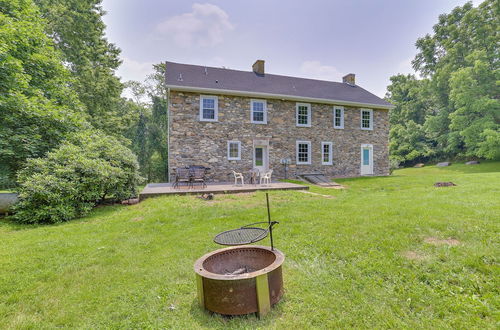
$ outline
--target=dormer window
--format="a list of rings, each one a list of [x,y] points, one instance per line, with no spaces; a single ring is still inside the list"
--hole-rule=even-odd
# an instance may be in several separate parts
[[[200,121],[209,121],[214,122],[218,121],[218,100],[217,96],[201,96],[200,99]]]

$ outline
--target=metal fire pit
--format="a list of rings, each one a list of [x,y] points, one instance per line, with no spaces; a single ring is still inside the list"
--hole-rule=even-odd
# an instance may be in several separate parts
[[[270,308],[279,301],[283,293],[282,264],[285,258],[283,253],[278,250],[263,246],[248,245],[220,249],[209,253],[198,259],[194,265],[194,269],[197,275],[198,297],[200,306],[210,311],[225,315],[240,315],[258,312],[260,317],[269,312]]]

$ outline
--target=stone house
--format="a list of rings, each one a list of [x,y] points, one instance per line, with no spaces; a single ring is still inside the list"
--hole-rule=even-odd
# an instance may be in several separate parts
[[[273,178],[285,178],[285,167],[289,179],[301,174],[321,173],[331,177],[345,177],[365,175],[389,175],[388,138],[389,131],[388,112],[392,105],[357,85],[354,74],[345,75],[342,83],[267,74],[264,70],[264,61],[258,59],[253,66],[252,72],[166,62],[166,83],[168,94],[169,132],[169,169],[171,173],[178,167],[193,165],[202,165],[210,168],[210,177],[216,181],[227,181],[232,178],[232,170],[245,173],[256,167],[261,171],[273,169]]]

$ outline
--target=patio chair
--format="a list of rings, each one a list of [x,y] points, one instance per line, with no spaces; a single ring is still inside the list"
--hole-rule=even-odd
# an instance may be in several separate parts
[[[260,184],[264,183],[269,184],[271,183],[271,178],[273,170],[272,169],[268,171],[262,174],[261,173],[260,180]]]
[[[202,188],[206,188],[207,186],[205,182],[205,169],[203,168],[194,168],[192,171],[191,182],[193,186],[196,183],[201,183],[202,187]]]
[[[240,181],[241,179],[241,184],[243,187],[244,183],[244,178],[242,173],[237,173],[239,172],[232,171],[234,176],[235,184],[236,186],[239,179]]]
[[[191,184],[191,177],[189,169],[185,168],[177,168],[176,171],[176,175],[174,185],[173,187],[175,188],[179,188],[179,184],[182,183],[184,183],[188,185],[188,188]]]

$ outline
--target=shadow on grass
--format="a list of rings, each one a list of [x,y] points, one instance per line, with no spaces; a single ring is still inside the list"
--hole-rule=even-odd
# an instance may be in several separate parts
[[[81,223],[87,223],[100,218],[110,215],[117,210],[122,208],[126,206],[116,204],[112,205],[105,205],[96,207],[88,214],[80,218],[73,219],[68,221],[57,223],[27,224],[23,223],[19,223],[14,220],[13,216],[0,216],[0,230],[11,231],[16,231],[31,230],[39,228],[57,227],[64,226]]]
[[[279,302],[272,306],[270,313],[261,319],[258,317],[257,313],[252,313],[250,314],[237,316],[223,315],[205,310],[200,307],[197,299],[193,299],[191,306],[190,313],[193,319],[202,327],[206,327],[216,329],[228,327],[236,327],[241,326],[245,328],[258,328],[262,327],[266,328],[271,326],[275,321],[276,319],[281,317],[283,313],[283,308],[286,303],[286,298],[284,295]]]
[[[406,167],[396,171],[412,171],[412,175],[421,171],[421,175],[444,174],[448,171],[448,174],[464,174],[487,173],[491,173],[500,172],[500,163],[497,161],[481,161],[481,164],[471,165],[465,165],[465,162],[456,162],[449,166],[440,167],[433,165],[420,168]]]

